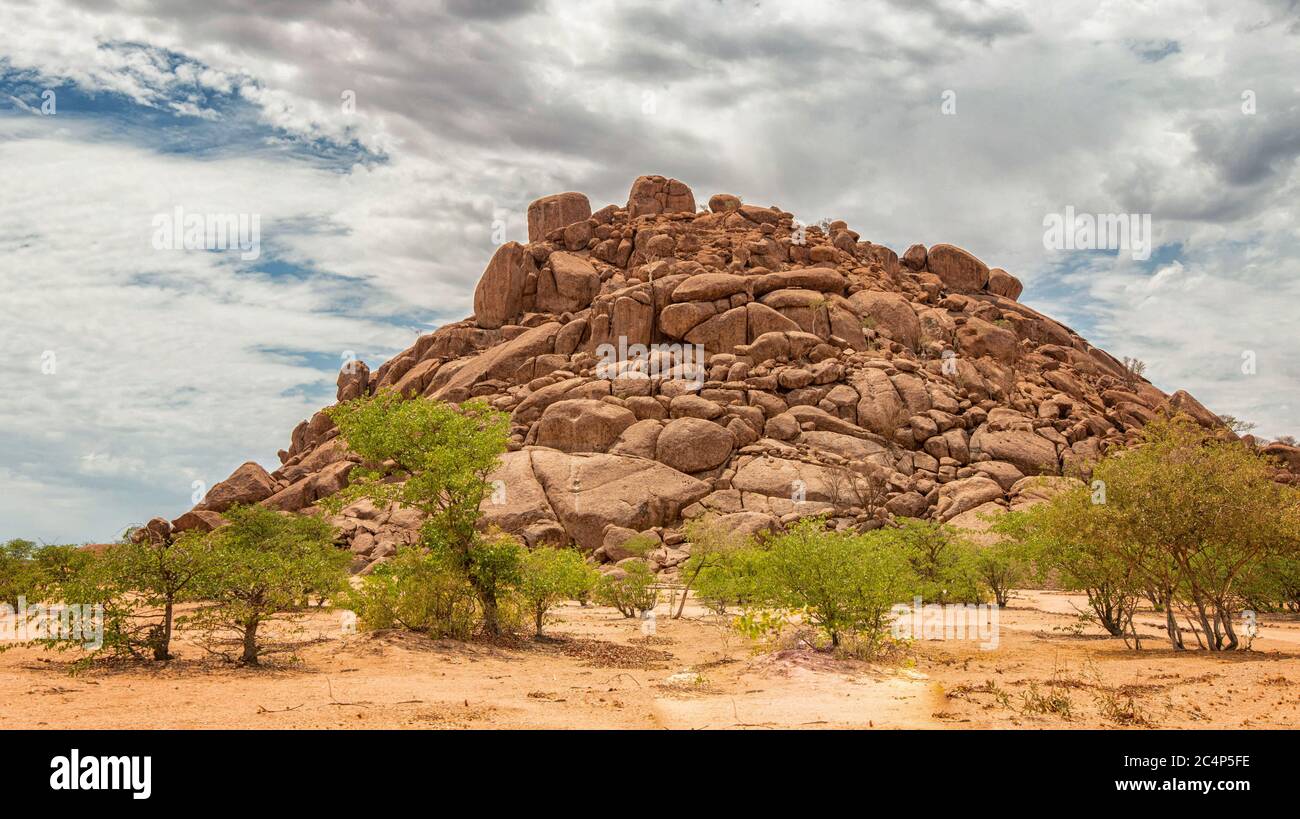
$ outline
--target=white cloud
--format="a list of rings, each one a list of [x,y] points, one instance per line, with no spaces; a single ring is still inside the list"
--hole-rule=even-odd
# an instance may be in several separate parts
[[[665,173],[691,182],[700,200],[721,189],[789,209],[809,221],[832,215],[900,251],[913,242],[953,241],[1024,278],[1028,303],[1062,318],[1114,353],[1146,359],[1152,379],[1168,391],[1185,386],[1213,409],[1258,421],[1266,434],[1295,433],[1300,331],[1290,318],[1300,276],[1295,207],[1300,109],[1292,106],[1297,26],[1276,4],[955,2],[659,3],[314,3],[306,7],[231,2],[200,7],[160,0],[113,6],[53,0],[17,5],[0,2],[0,66],[199,119],[176,119],[176,133],[235,133],[253,108],[266,139],[197,153],[169,149],[110,115],[81,115],[62,104],[56,119],[0,111],[0,164],[7,178],[0,206],[0,318],[6,327],[0,377],[27,388],[0,393],[5,467],[30,502],[3,509],[10,533],[69,538],[107,537],[122,520],[187,508],[192,479],[215,481],[247,457],[269,462],[295,422],[317,408],[322,371],[267,350],[310,350],[327,359],[346,349],[393,349],[413,337],[383,319],[454,319],[468,313],[472,288],[491,250],[491,219],[505,211],[511,238],[523,238],[523,210],[532,198],[561,190],[586,190],[595,205],[621,200],[636,174]],[[221,255],[152,252],[148,217],[178,203],[193,211],[262,213],[264,239],[275,256],[315,272],[308,280],[254,274]],[[1042,217],[1072,204],[1079,212],[1151,212],[1158,243],[1182,248],[1150,268],[1126,259],[1044,251]],[[385,161],[353,164],[302,161],[304,143],[362,146]],[[83,514],[35,502],[42,494],[82,500]],[[58,350],[60,374],[39,378],[39,354]],[[957,116],[940,113],[941,93],[956,91]],[[1245,350],[1257,352],[1257,374],[1239,372]],[[1243,115],[1241,94],[1254,92],[1259,113]],[[356,114],[341,110],[342,92],[356,92]]]

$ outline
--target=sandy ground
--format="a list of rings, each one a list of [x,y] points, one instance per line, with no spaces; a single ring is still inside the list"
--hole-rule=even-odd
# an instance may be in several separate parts
[[[1161,643],[1158,617],[1145,618],[1150,647],[1137,653],[1093,627],[1078,631],[1072,606],[1084,604],[1076,595],[1024,591],[1002,615],[998,648],[984,651],[973,641],[918,641],[890,660],[866,664],[800,648],[755,652],[753,645],[703,610],[688,607],[686,619],[672,621],[661,604],[653,636],[609,608],[564,606],[547,626],[554,640],[493,646],[432,640],[403,632],[342,634],[339,612],[312,611],[293,660],[278,655],[270,667],[246,670],[219,662],[182,639],[176,660],[166,664],[95,668],[70,675],[70,655],[19,647],[0,654],[0,728],[711,728],[883,728],[1300,727],[1300,617],[1266,616],[1252,651],[1217,656],[1201,651],[1174,653]]]

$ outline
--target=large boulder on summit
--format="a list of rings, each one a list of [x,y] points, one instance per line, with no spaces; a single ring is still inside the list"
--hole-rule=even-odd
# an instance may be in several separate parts
[[[990,270],[987,285],[987,289],[990,293],[1014,300],[1018,299],[1023,289],[1021,282],[1015,277],[1000,268],[994,268]]]
[[[926,246],[922,244],[914,244],[907,249],[901,259],[901,263],[906,267],[914,271],[920,271],[925,269],[927,265],[927,258],[928,252]]]
[[[530,243],[544,240],[551,231],[568,226],[573,223],[586,220],[593,215],[587,195],[576,192],[565,192],[544,197],[533,201],[527,208],[528,238]]]
[[[357,360],[352,360],[342,367],[336,381],[336,402],[341,403],[352,400],[365,394],[368,390],[370,375],[370,370],[364,362]]]
[[[629,194],[627,209],[629,217],[634,219],[640,216],[680,212],[695,213],[696,206],[692,191],[688,186],[678,180],[656,175],[640,176],[634,181]]]
[[[225,480],[215,485],[208,491],[203,500],[195,509],[220,513],[237,504],[247,504],[256,503],[269,497],[275,492],[275,483],[265,469],[255,462],[250,461],[243,464]]]
[[[929,271],[939,278],[946,288],[952,291],[962,293],[971,293],[983,290],[989,281],[990,271],[985,264],[968,251],[950,244],[937,244],[929,248],[927,255],[927,264]]]
[[[532,256],[526,247],[516,242],[508,242],[497,249],[477,285],[474,296],[475,320],[480,327],[494,329],[517,320],[523,309],[525,285],[530,274],[535,274],[536,267]]]
[[[719,193],[710,197],[708,204],[710,210],[714,213],[724,213],[739,210],[742,205],[740,198],[730,194]]]

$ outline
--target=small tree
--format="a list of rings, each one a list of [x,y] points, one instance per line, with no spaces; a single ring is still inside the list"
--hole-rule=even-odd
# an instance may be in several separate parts
[[[916,575],[900,547],[897,531],[877,530],[863,534],[826,531],[821,519],[805,519],[784,534],[772,539],[759,564],[760,579],[757,590],[768,607],[803,611],[808,620],[828,637],[832,648],[838,648],[846,637],[859,638],[868,654],[876,648],[888,629],[890,609],[900,600],[907,598],[916,587]]]
[[[1143,376],[1147,368],[1146,362],[1134,357],[1124,357],[1123,364],[1130,382],[1135,382]]]
[[[895,531],[897,540],[912,566],[919,582],[918,592],[926,599],[941,603],[951,602],[978,603],[982,597],[979,572],[975,564],[975,547],[952,527],[928,521],[902,518]]]
[[[405,547],[389,560],[378,564],[372,572],[360,578],[359,587],[345,592],[343,605],[355,611],[362,626],[370,630],[400,627],[438,638],[469,639],[479,619],[477,596],[460,566],[446,550],[429,551],[414,547]]]
[[[1226,439],[1182,416],[1152,421],[1144,429],[1138,446],[1102,459],[1093,469],[1093,478],[1105,487],[1104,503],[1092,503],[1085,489],[1064,493],[1007,525],[1025,525],[1027,539],[1044,547],[1045,563],[1085,579],[1090,588],[1097,588],[1099,578],[1111,584],[1121,602],[1121,616],[1131,622],[1131,599],[1147,593],[1165,610],[1167,635],[1175,649],[1186,648],[1177,615],[1181,609],[1198,641],[1211,650],[1231,650],[1240,646],[1232,621],[1235,612],[1249,599],[1259,573],[1267,571],[1271,561],[1291,559],[1300,554],[1300,492],[1272,480],[1274,468],[1243,443]]]
[[[491,635],[500,634],[499,602],[502,550],[489,544],[477,528],[482,503],[492,490],[488,479],[506,448],[510,417],[477,400],[458,406],[422,398],[405,399],[390,390],[341,404],[328,411],[350,449],[367,459],[369,464],[350,473],[350,485],[325,503],[334,511],[358,499],[369,498],[382,506],[394,502],[420,511],[426,519],[421,532],[425,548],[444,548],[471,584],[479,598],[484,631]]]
[[[1056,582],[1069,591],[1082,591],[1097,622],[1113,637],[1130,635],[1138,640],[1132,617],[1146,590],[1132,568],[1115,554],[1109,540],[1112,534],[1106,528],[1088,487],[1082,486],[1056,496],[1053,500],[1002,516],[991,528],[1014,549],[1019,549],[1033,566],[1041,582]]]
[[[695,581],[696,594],[703,604],[719,616],[726,615],[730,607],[748,605],[762,598],[757,589],[761,579],[760,565],[765,553],[759,548],[751,547],[728,552],[702,569]]]
[[[74,545],[47,545],[36,549],[32,554],[33,584],[28,593],[29,599],[48,599],[52,595],[58,595],[65,584],[74,580],[90,567],[96,558],[93,553]]]
[[[545,615],[558,603],[567,599],[577,599],[593,586],[596,572],[574,548],[542,548],[529,552],[523,559],[518,590],[529,612],[533,615],[536,637],[542,637]]]
[[[1094,470],[1094,477],[1107,485],[1105,516],[1117,554],[1154,587],[1165,590],[1199,628],[1192,629],[1210,650],[1236,649],[1239,644],[1232,621],[1246,579],[1272,556],[1288,556],[1300,553],[1300,492],[1273,481],[1273,466],[1240,442],[1222,439],[1184,416],[1168,420],[1157,420],[1145,426],[1140,444],[1119,456],[1103,459]],[[1166,622],[1171,642],[1177,649],[1184,646],[1171,607]]]
[[[19,597],[30,596],[38,584],[38,567],[34,556],[37,550],[37,544],[32,541],[20,539],[13,539],[0,545],[0,602],[16,608]]]
[[[240,662],[256,666],[265,647],[261,638],[261,627],[271,617],[295,610],[309,593],[342,589],[351,555],[333,546],[334,529],[317,517],[288,515],[257,505],[231,508],[224,513],[230,524],[205,535],[213,568],[196,590],[210,603],[189,619],[201,630],[207,632],[209,643],[218,630],[235,631],[241,645]]]
[[[1006,607],[1015,588],[1021,587],[1028,573],[1028,566],[1023,556],[1023,551],[1016,544],[1001,540],[991,544],[975,548],[973,554],[973,565],[977,574],[993,594],[995,603],[1000,607]]]
[[[680,603],[671,618],[678,620],[682,615],[690,592],[703,573],[720,568],[733,554],[753,547],[752,539],[718,523],[714,516],[707,515],[690,521],[682,528],[691,548],[690,557],[686,560],[682,570],[683,588]]]
[[[629,562],[602,576],[596,588],[596,598],[598,602],[614,607],[625,617],[630,618],[653,609],[657,603],[658,595],[655,585],[656,577],[645,562],[638,561]]]
[[[146,629],[146,642],[154,660],[171,660],[170,649],[174,626],[176,604],[193,598],[193,592],[215,568],[209,541],[202,532],[190,531],[172,539],[161,539],[147,532],[113,546],[102,555],[99,571],[105,588],[116,590],[112,604],[119,607],[130,606],[133,610],[132,620],[139,619],[142,608],[157,610],[159,614]],[[122,600],[123,595],[129,597],[129,601]]]

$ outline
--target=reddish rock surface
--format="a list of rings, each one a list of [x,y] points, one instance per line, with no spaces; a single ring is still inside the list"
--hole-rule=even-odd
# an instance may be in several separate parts
[[[1163,413],[1183,413],[1220,430],[1219,419],[1184,391],[1168,396],[1063,325],[1020,304],[1021,282],[955,245],[912,245],[903,255],[865,240],[841,221],[800,230],[790,213],[719,193],[698,213],[690,187],[660,175],[635,180],[625,206],[610,205],[592,214],[585,195],[566,193],[538,200],[529,209],[529,244],[504,244],[491,258],[474,295],[475,316],[429,333],[373,372],[358,363],[339,377],[339,401],[384,389],[456,402],[478,397],[511,417],[509,449],[496,476],[506,491],[484,505],[484,523],[512,532],[531,546],[570,542],[612,564],[633,532],[661,541],[653,567],[670,571],[689,549],[679,529],[685,519],[710,513],[746,532],[779,529],[804,516],[824,513],[835,528],[872,527],[894,515],[959,521],[1040,500],[1062,487],[1062,473],[1087,477],[1088,466],[1109,449],[1129,443],[1145,423]],[[221,526],[220,513],[235,503],[260,503],[291,512],[314,512],[316,502],[345,486],[357,460],[320,412],[297,427],[275,473],[247,462],[173,526],[178,530]],[[330,519],[361,568],[416,540],[420,519],[408,509],[377,509],[363,502]],[[1279,480],[1295,480],[1300,450],[1275,443]]]

